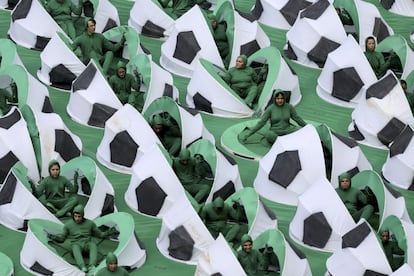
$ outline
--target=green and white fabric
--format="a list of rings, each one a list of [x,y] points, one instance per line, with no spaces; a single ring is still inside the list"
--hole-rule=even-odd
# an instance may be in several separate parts
[[[93,13],[93,17],[96,21],[96,32],[103,33],[108,30],[114,27],[120,26],[120,21],[117,8],[108,0],[90,0],[93,5],[94,10]]]
[[[140,41],[139,35],[135,29],[131,27],[125,26],[121,26],[119,27],[115,27],[108,30],[103,33],[104,37],[111,41],[115,43],[119,42],[122,38],[123,35],[126,38],[125,45],[122,50],[122,58],[128,59],[132,59],[138,54],[144,53]]]
[[[0,274],[6,276],[12,276],[14,271],[13,264],[12,260],[5,254],[1,252],[0,253]]]

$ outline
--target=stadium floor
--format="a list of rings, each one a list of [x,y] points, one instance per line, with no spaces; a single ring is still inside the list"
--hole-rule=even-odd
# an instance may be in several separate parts
[[[128,208],[124,201],[124,193],[129,182],[130,176],[109,170],[96,162],[114,186],[116,197],[115,201],[119,211],[126,211],[133,215],[137,233],[146,246],[147,256],[147,262],[141,267],[130,275],[156,275],[163,276],[194,275],[195,267],[170,260],[161,255],[156,247],[156,241],[161,225],[160,220],[143,216],[134,212]],[[297,107],[297,111],[304,119],[324,123],[338,133],[347,136],[347,128],[351,120],[351,109],[338,107],[325,102],[318,97],[315,91],[316,82],[319,71],[310,69],[296,64],[290,63],[299,76],[302,95],[302,101]],[[62,118],[71,131],[82,139],[84,149],[83,154],[95,158],[96,150],[103,134],[103,130],[87,128],[74,122],[67,116],[65,108],[69,98],[69,94],[49,87],[52,103],[55,110]],[[19,259],[20,252],[24,239],[24,234],[12,231],[0,225],[0,251],[12,258],[16,276],[26,275],[30,274],[21,267]],[[244,120],[219,118],[203,114],[204,124],[215,137],[219,147],[220,135],[229,127]],[[295,212],[294,208],[273,203],[265,200],[277,215],[280,230],[288,237],[288,224]],[[313,274],[319,276],[326,272],[325,262],[329,254],[322,254],[305,248],[301,248],[308,258]],[[236,157],[244,186],[251,186],[256,175],[258,163]],[[18,52],[24,64],[32,75],[36,77],[36,71],[40,66],[39,52],[18,47]],[[368,159],[371,163],[375,171],[380,172],[387,155],[387,151],[361,146]],[[394,16],[384,16],[396,31],[407,37],[411,31],[407,25],[414,26],[413,20],[409,19],[403,22],[398,21]],[[129,16],[129,10],[134,2],[123,0],[113,0],[112,2],[118,9],[122,24],[126,24]],[[161,42],[147,38],[141,36],[141,41],[146,48],[151,50],[154,60],[159,60]],[[284,32],[264,27],[274,46],[280,49],[284,46]],[[7,31],[10,23],[10,11],[0,11],[0,38],[7,38]],[[185,98],[185,87],[189,80],[179,77],[174,77],[174,83],[180,90],[180,100]],[[407,204],[407,209],[414,213],[414,195],[404,193]],[[236,4],[240,9],[247,9],[255,1],[243,0],[238,0]],[[374,3],[374,0],[368,1]],[[410,214],[413,218],[414,214]]]

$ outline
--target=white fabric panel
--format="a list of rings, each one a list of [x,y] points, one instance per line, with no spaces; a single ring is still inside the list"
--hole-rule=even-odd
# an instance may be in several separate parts
[[[166,69],[172,73],[187,77],[191,77],[195,67],[198,62],[198,59],[203,58],[208,60],[217,66],[224,67],[224,66],[217,48],[212,45],[216,45],[214,39],[205,19],[198,5],[196,5],[176,20],[175,26],[170,36],[161,46],[161,51],[160,64]],[[180,32],[186,32],[188,31],[192,31],[200,47],[201,48],[189,65],[188,64],[174,57],[174,53],[177,41],[177,37]]]
[[[244,276],[246,275],[243,269],[237,259],[232,250],[229,246],[227,242],[220,233],[217,238],[198,259],[197,267],[194,276],[209,276],[215,273],[219,273],[223,276],[234,276],[232,275]]]
[[[354,227],[355,223],[350,214],[334,189],[326,179],[321,178],[317,180],[314,179],[314,184],[307,189],[298,199],[298,206],[295,214],[289,226],[289,236],[301,245],[306,246],[302,241],[303,235],[304,220],[312,214],[322,212],[332,229],[332,232],[327,243],[323,249],[312,247],[313,249],[331,252],[341,248],[342,244],[342,236]],[[323,198],[325,200],[314,200]]]
[[[281,274],[281,276],[297,275],[306,276],[311,276],[312,274],[308,261],[306,258],[302,259],[299,258],[296,253],[288,242],[285,241],[284,245],[285,249],[285,257],[284,259],[285,261],[283,265],[283,270]]]
[[[96,21],[96,32],[102,33],[106,25],[108,20],[111,19],[116,22],[117,26],[120,26],[120,20],[119,18],[117,9],[110,1],[106,0],[98,0],[98,5],[94,7],[94,18]]]
[[[357,104],[364,96],[365,89],[378,80],[377,79],[362,50],[355,40],[353,36],[349,35],[347,39],[335,50],[328,55],[325,65],[318,79],[318,83],[316,91],[321,98],[333,104],[346,107],[354,108]],[[332,96],[333,88],[333,75],[335,71],[348,67],[352,67],[356,70],[364,85],[359,92],[351,101],[347,102]]]
[[[397,0],[396,2],[395,0],[391,7],[388,11],[391,12],[401,15],[406,16],[414,16],[414,2],[411,0]]]
[[[268,152],[259,162],[259,169],[256,177],[254,181],[254,187],[260,195],[272,201],[289,205],[296,205],[298,196],[304,192],[308,187],[312,186],[316,179],[325,176],[325,167],[321,144],[316,130],[312,125],[308,125],[293,133],[278,137]],[[278,155],[283,152],[293,150],[298,150],[301,166],[301,170],[286,189],[270,180],[268,176]]]
[[[92,59],[88,65],[89,66],[94,66],[96,69],[96,73],[88,88],[86,90],[82,89],[71,93],[69,101],[67,107],[67,112],[72,119],[81,124],[86,126],[91,114],[94,103],[98,103],[106,105],[116,109],[121,109],[122,105],[108,83],[105,76],[102,74],[95,64]]]
[[[174,172],[171,166],[161,151],[158,146],[154,145],[144,154],[142,156],[133,168],[133,171],[129,185],[125,193],[125,201],[130,208],[138,212],[138,206],[135,189],[141,184],[141,182],[150,177],[153,177],[160,187],[167,195],[163,204],[157,216],[158,218],[162,218],[166,215],[176,202],[184,201],[188,201],[185,194],[185,190]]]
[[[132,173],[132,168],[137,162],[141,156],[143,154],[151,148],[151,146],[157,143],[161,145],[161,143],[156,135],[143,116],[132,106],[128,104],[126,104],[116,112],[108,120],[105,125],[104,135],[97,149],[96,156],[100,163],[113,170],[125,173]],[[128,167],[111,162],[110,144],[118,133],[122,132],[126,130],[139,147],[135,160],[132,166]]]
[[[366,270],[370,270],[387,275],[393,273],[375,232],[371,230],[368,236],[356,248],[348,247],[343,249],[339,247],[326,261],[328,271],[334,275],[342,276],[351,275],[363,275]],[[366,223],[363,219],[357,224]]]
[[[277,229],[277,219],[273,220],[269,217],[266,211],[262,201],[258,200],[257,207],[256,215],[252,224],[249,229],[248,233],[251,237],[253,240],[261,234],[267,230],[272,229]]]
[[[148,20],[156,25],[165,29],[164,36],[168,37],[173,30],[175,22],[168,14],[163,11],[163,10],[159,5],[155,4],[153,0],[140,0],[135,2],[130,12],[129,20],[128,21],[128,25],[136,29],[140,33],[142,32],[142,28]]]
[[[214,241],[214,240],[210,233],[188,200],[184,200],[176,201],[175,203],[163,217],[161,229],[156,241],[157,247],[161,253],[166,257],[173,260],[186,263],[196,265],[203,252],[205,252]],[[187,261],[178,260],[171,257],[168,252],[169,243],[170,243],[168,235],[179,226],[183,226],[194,241],[195,242],[191,259]]]
[[[404,263],[404,264],[391,274],[389,275],[392,276],[414,276],[414,271],[412,267],[406,263]]]

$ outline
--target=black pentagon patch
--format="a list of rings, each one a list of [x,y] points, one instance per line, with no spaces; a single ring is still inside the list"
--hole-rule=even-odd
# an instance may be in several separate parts
[[[39,263],[37,261],[29,268],[33,271],[43,275],[52,276],[54,274],[53,271],[51,271],[47,269]]]
[[[298,150],[294,150],[290,151],[285,151],[278,154],[275,161],[269,174],[269,180],[270,180],[285,188],[287,188],[301,170],[301,165]]]
[[[102,32],[103,33],[113,28],[118,26],[115,20],[114,20],[110,18],[107,21],[107,22]]]
[[[173,98],[173,86],[169,84],[165,83],[163,92],[163,96],[164,96],[168,97]]]
[[[377,136],[380,141],[385,145],[387,146],[402,132],[407,126],[407,125],[398,119],[394,117],[387,123],[382,130],[378,132]]]
[[[160,38],[164,37],[164,35],[165,29],[155,24],[149,20],[148,19],[142,27],[141,32],[142,35],[155,38]]]
[[[290,25],[293,25],[299,13],[299,11],[311,5],[311,3],[307,1],[303,0],[289,0],[281,10],[280,8],[280,12],[286,20]]]
[[[220,197],[224,200],[225,200],[234,193],[235,193],[235,187],[233,182],[232,181],[228,181],[225,185],[215,192],[214,191],[213,198],[213,202],[215,198]]]
[[[149,177],[141,182],[135,190],[138,206],[138,211],[145,214],[153,216],[157,216],[162,207],[164,202],[167,195],[163,189],[161,188],[153,177]]]
[[[13,199],[16,187],[17,181],[17,180],[14,174],[12,173],[10,173],[7,178],[3,185],[2,189],[0,191],[0,205],[11,203]],[[3,178],[2,181],[3,183]]]
[[[201,49],[200,45],[199,45],[193,32],[191,31],[188,31],[184,32],[180,32],[177,36],[177,40],[175,50],[173,56],[175,58],[188,64],[189,64],[193,61],[197,54]]]
[[[9,151],[8,153],[3,156],[0,160],[0,183],[2,183],[6,177],[10,170],[19,160],[14,154],[12,151]]]
[[[49,73],[49,79],[53,86],[64,89],[68,90],[72,87],[72,82],[76,79],[76,75],[68,69],[65,65],[61,64],[60,64],[56,66],[52,68],[52,69]]]
[[[347,233],[342,237],[342,248],[357,248],[365,239],[371,232],[370,228],[369,227],[366,222],[363,222],[363,223],[357,226]]]
[[[170,243],[168,249],[169,255],[177,259],[187,261],[191,259],[195,242],[194,241],[187,231],[182,225],[170,232],[169,237]]]
[[[32,4],[32,0],[26,0],[24,1],[19,1],[18,5],[16,6],[11,15],[11,18],[14,23],[17,20],[26,18],[31,8]]]
[[[194,104],[196,109],[202,111],[212,114],[213,112],[211,104],[211,102],[200,94],[198,91],[193,97]]]
[[[243,54],[247,56],[248,57],[259,50],[260,50],[260,47],[257,41],[255,40],[254,40],[240,46],[240,54]]]
[[[330,5],[329,1],[325,0],[319,0],[314,4],[308,7],[300,14],[300,18],[308,18],[313,20],[317,20],[325,11]]]
[[[294,51],[289,42],[288,40],[287,44],[287,48],[284,51],[286,56],[290,59],[293,60],[297,60],[297,56]]]
[[[110,158],[112,163],[128,167],[132,166],[136,158],[136,156],[139,146],[133,139],[125,129],[124,131],[117,133],[111,142],[109,146],[110,150]]]
[[[395,2],[395,0],[380,0],[382,6],[387,10],[391,9],[392,6]]]
[[[321,38],[318,42],[307,55],[310,60],[314,62],[321,68],[323,67],[326,61],[328,54],[336,49],[340,46],[340,44],[327,38],[323,37],[321,37]]]
[[[61,129],[56,129],[55,132],[55,146],[54,148],[55,152],[59,153],[60,155],[66,162],[72,159],[81,155],[81,151],[80,150],[75,143],[72,138],[65,130]]]
[[[47,95],[44,100],[41,112],[46,113],[54,113],[54,111],[52,105],[50,101],[50,99]]]
[[[36,50],[43,50],[49,42],[51,38],[40,36],[36,36],[36,40],[34,48]]]
[[[353,124],[354,130],[350,131],[349,132],[350,137],[351,137],[356,140],[359,141],[361,141],[365,139],[365,138],[361,132],[359,130],[356,124],[355,123],[354,121]]]
[[[17,108],[12,113],[6,116],[0,118],[0,128],[7,129],[9,129],[18,122],[21,118],[21,116]]]
[[[114,196],[106,193],[103,206],[101,210],[101,216],[102,216],[113,213],[115,210],[114,205]]]
[[[94,103],[93,106],[91,115],[87,123],[88,125],[93,126],[104,128],[105,124],[105,122],[118,110],[114,108],[103,104],[98,103]]]
[[[333,83],[332,96],[337,98],[348,102],[354,98],[362,88],[364,84],[354,67],[348,67],[335,71],[333,74]]]
[[[319,248],[323,248],[328,242],[332,232],[332,229],[322,212],[318,212],[311,215],[304,220],[304,227],[303,238],[302,240],[305,244]]]
[[[392,157],[396,155],[404,153],[404,152],[408,146],[413,137],[414,133],[411,127],[406,127],[395,139],[393,143],[390,145],[389,150],[390,157]]]
[[[381,18],[376,17],[375,19],[373,31],[373,35],[376,37],[377,41],[377,43],[379,43],[390,35],[390,34],[387,27],[384,22]]]
[[[75,92],[79,90],[83,90],[87,89],[95,76],[97,70],[93,63],[90,63],[85,69],[78,77],[76,80],[74,80],[72,87],[72,91]]]
[[[398,80],[397,82],[396,78],[391,74],[386,75],[386,76],[370,86],[367,90],[366,93],[366,99],[368,99],[372,97],[380,99],[382,99],[387,95],[388,95],[393,88],[397,85],[399,85]]]

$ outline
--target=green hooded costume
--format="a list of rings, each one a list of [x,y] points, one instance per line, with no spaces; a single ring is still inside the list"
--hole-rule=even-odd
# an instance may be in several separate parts
[[[276,91],[273,96],[273,104],[271,104],[267,107],[260,120],[256,125],[247,132],[243,140],[244,143],[248,137],[252,135],[264,126],[269,119],[270,121],[270,129],[264,133],[264,136],[269,143],[273,144],[277,137],[277,136],[289,134],[299,129],[299,127],[291,124],[290,119],[293,119],[298,125],[302,127],[306,125],[306,123],[296,112],[295,108],[290,104],[286,102],[281,106],[276,104],[276,97],[281,94],[285,99],[285,95],[284,91]]]
[[[78,175],[75,171],[74,180],[74,185],[65,177],[60,175],[57,177],[53,177],[50,175],[44,178],[37,187],[31,182],[30,182],[32,190],[34,196],[38,198],[40,202],[47,207],[52,211],[55,211],[55,215],[58,217],[62,217],[72,210],[78,202],[77,198],[78,186]],[[48,169],[49,173],[52,166],[54,165],[58,165],[60,169],[60,164],[55,160],[51,160],[49,164]],[[69,194],[64,191],[68,190]]]
[[[257,79],[257,76],[253,68],[247,65],[247,55],[241,55],[239,56],[243,61],[244,65],[240,68],[234,67],[230,68],[226,73],[224,77],[225,82],[244,100],[247,105],[252,105],[257,95],[257,87],[256,83]]]
[[[237,252],[237,258],[239,262],[248,276],[256,275],[260,275],[258,270],[263,270],[268,266],[268,262],[264,256],[257,250],[252,248],[248,253],[243,247],[243,245],[247,242],[251,242],[253,245],[253,241],[252,239],[248,234],[244,234],[241,239],[241,243],[242,249]]]
[[[118,266],[116,267],[115,271],[111,271],[109,268],[109,265],[115,263],[117,264],[118,262],[117,258],[115,254],[111,252],[109,252],[106,257],[106,261],[107,267],[103,268],[97,272],[96,276],[124,276],[129,275],[129,274],[125,268]]]
[[[0,89],[0,116],[2,116],[6,114],[10,111],[11,107],[10,103],[8,102],[16,102],[17,98],[17,89],[15,90],[12,89],[12,93],[10,93],[7,89],[1,88]]]
[[[200,203],[206,199],[209,193],[211,187],[204,182],[204,176],[196,173],[200,171],[196,169],[197,165],[189,150],[187,149],[182,149],[179,154],[178,158],[173,158],[173,162],[172,167],[177,176],[185,189],[193,196],[196,201]]]
[[[156,114],[151,121],[151,126],[155,132],[157,136],[165,148],[171,156],[176,156],[179,154],[181,147],[181,133],[179,127],[171,122],[171,119],[163,119],[160,114]],[[154,130],[157,128],[161,128],[158,132]]]
[[[107,39],[100,33],[92,32],[94,33],[89,34],[86,30],[83,34],[75,38],[71,46],[72,50],[74,51],[78,48],[80,48],[81,54],[80,59],[85,65],[89,63],[90,59],[94,59],[96,63],[102,64],[103,72],[107,74],[114,56],[114,52],[122,48],[126,39],[123,37],[118,43],[114,44]],[[94,20],[90,19],[86,22],[92,22],[96,23]]]
[[[383,54],[379,52],[373,51],[369,51],[367,48],[367,40],[372,39],[376,40],[372,37],[368,37],[365,41],[366,48],[364,53],[370,65],[378,79],[382,77],[383,76],[390,65],[391,59],[387,59],[387,61],[385,61]]]
[[[77,6],[70,0],[50,0],[46,2],[45,9],[62,29],[73,40],[76,36],[76,31],[73,22],[72,17],[72,13],[78,16],[80,16],[82,12],[82,7],[83,1],[79,0]]]
[[[139,111],[141,111],[143,107],[143,93],[140,93],[141,79],[137,71],[134,76],[130,74],[125,72],[125,74],[122,78],[117,72],[116,74],[111,76],[108,81],[111,87],[123,105],[124,104],[128,103],[135,107]],[[126,72],[126,64],[120,60],[117,65],[117,69],[123,68]]]
[[[104,238],[114,233],[112,228],[105,232],[101,231],[92,220],[84,218],[84,205],[78,205],[73,209],[73,214],[77,214],[81,215],[82,219],[78,224],[74,219],[66,223],[63,228],[63,233],[59,235],[48,234],[48,237],[52,240],[61,243],[67,241],[71,248],[73,256],[76,262],[78,267],[82,269],[82,271],[87,271],[85,261],[81,252],[89,252],[89,270],[94,270],[97,263],[98,253],[97,244],[93,238]]]
[[[210,19],[212,27],[212,34],[221,57],[226,68],[228,67],[230,57],[229,52],[229,44],[226,32],[227,28],[227,24],[225,21],[221,22],[218,22],[216,16],[212,13],[208,15],[208,19]]]
[[[351,178],[349,174],[345,172],[339,175],[339,186],[336,191],[353,218],[357,222],[360,218],[364,218],[368,221],[374,212],[374,206],[367,204],[367,197],[363,192],[358,189],[351,186]],[[348,179],[350,183],[350,187],[344,190],[341,186],[341,181],[344,179]],[[361,208],[358,208],[360,204],[365,205]]]
[[[388,233],[388,237],[385,241],[381,239],[381,243],[385,254],[389,263],[390,264],[393,271],[397,270],[403,263],[404,261],[404,257],[403,257],[405,253],[398,245],[397,241],[393,240],[390,239],[390,234],[389,230],[384,230],[380,232],[382,233],[386,232]],[[395,258],[395,255],[400,256],[397,258]]]
[[[200,215],[201,218],[212,235],[215,239],[219,233],[222,233],[226,240],[231,243],[235,242],[241,231],[245,230],[245,227],[241,227],[241,225],[237,222],[240,220],[241,214],[239,214],[237,210],[227,205],[221,197],[217,197],[211,202],[206,204],[202,209]],[[229,220],[235,221],[235,223],[228,223]]]

